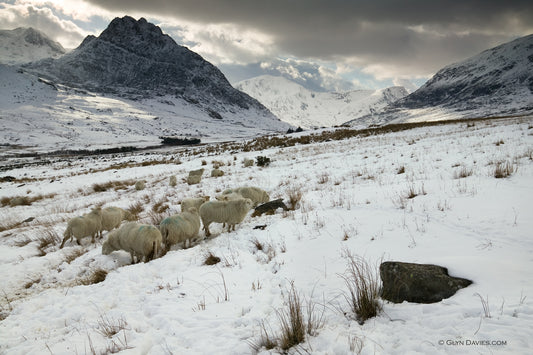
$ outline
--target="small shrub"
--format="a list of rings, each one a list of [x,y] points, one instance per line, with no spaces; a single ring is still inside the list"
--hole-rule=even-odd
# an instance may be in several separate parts
[[[402,166],[398,168],[397,173],[398,174],[404,174],[405,172],[405,166]]]
[[[348,289],[348,293],[343,294],[352,312],[355,316],[359,323],[362,324],[368,319],[376,316],[382,311],[382,305],[379,299],[380,281],[378,267],[374,268],[363,258],[352,254],[346,250],[343,255],[347,260],[347,268],[345,273],[341,275]]]
[[[256,165],[261,167],[265,167],[270,165],[271,161],[271,159],[267,157],[263,156],[257,156],[256,159]]]

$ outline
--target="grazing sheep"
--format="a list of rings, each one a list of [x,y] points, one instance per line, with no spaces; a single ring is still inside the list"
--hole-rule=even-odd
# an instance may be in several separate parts
[[[171,175],[173,176],[170,176],[169,180],[169,184],[171,187],[175,187],[177,184],[177,179],[175,175]]]
[[[144,180],[140,180],[135,183],[135,190],[140,191],[140,190],[144,190],[145,188],[145,184]]]
[[[198,184],[201,180],[202,175],[204,171],[204,170],[202,167],[201,169],[190,171],[187,179],[187,183],[190,185],[194,184]]]
[[[199,211],[206,235],[206,236],[210,236],[209,226],[212,222],[223,223],[228,223],[228,231],[235,230],[235,225],[243,221],[244,218],[253,205],[252,199],[242,199],[227,201],[210,201],[205,203],[201,206]]]
[[[244,158],[243,162],[244,166],[245,167],[249,167],[254,165],[254,160],[252,159]]]
[[[215,197],[217,200],[222,201],[228,201],[233,200],[245,198],[240,194],[235,192],[229,192],[231,193],[222,194]],[[228,191],[227,189],[226,191]]]
[[[107,239],[102,246],[102,254],[107,255],[116,250],[124,250],[130,253],[132,259],[132,263],[135,263],[135,256],[139,259],[139,257],[145,262],[152,260],[159,255],[162,239],[161,233],[156,227],[151,225],[141,224],[134,222],[128,222],[122,226],[117,230],[110,232]]]
[[[197,208],[192,207],[184,212],[165,218],[160,224],[160,230],[166,253],[170,249],[171,245],[183,242],[186,248],[189,244],[190,240],[198,236],[198,234],[200,227],[200,220]]]
[[[92,237],[92,243],[96,242],[95,241],[95,236],[98,235],[102,227],[102,212],[101,207],[96,207],[89,213],[82,216],[73,218],[68,221],[67,228],[64,233],[64,238],[60,246],[60,250],[64,246],[65,242],[70,238],[75,237],[78,245],[81,245],[80,240],[85,237],[90,236]]]
[[[217,168],[211,171],[211,177],[220,177],[224,175],[224,172],[221,170]]]
[[[181,201],[181,211],[184,212],[193,207],[199,210],[200,206],[204,203],[208,201],[209,201],[210,197],[208,196],[202,196],[204,197],[196,198],[191,198],[185,199]]]
[[[107,207],[102,210],[102,220],[100,232],[101,237],[103,231],[110,231],[114,229],[119,227],[122,221],[130,218],[131,213],[121,208],[115,207]]]
[[[269,202],[270,198],[267,192],[259,188],[255,187],[241,187],[234,189],[230,189],[223,191],[222,195],[234,193],[239,193],[242,197],[251,199],[254,203],[254,207],[260,203],[264,203]]]

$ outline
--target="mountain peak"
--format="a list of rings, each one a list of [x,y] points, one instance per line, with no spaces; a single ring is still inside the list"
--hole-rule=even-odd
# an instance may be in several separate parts
[[[28,28],[20,27],[13,30],[0,30],[0,63],[13,64],[18,64],[38,60],[49,57],[57,57],[62,55],[66,52],[59,42],[54,41],[42,32],[33,28]]]
[[[275,118],[267,109],[256,100],[232,87],[220,70],[196,53],[178,44],[158,27],[143,18],[136,20],[128,15],[121,18],[115,18],[98,37],[88,36],[77,49],[56,60],[47,60],[24,66],[30,71],[62,84],[98,92],[105,92],[129,98],[152,98],[167,95],[182,99],[208,112],[227,113],[234,116],[235,109],[253,109],[271,118]]]

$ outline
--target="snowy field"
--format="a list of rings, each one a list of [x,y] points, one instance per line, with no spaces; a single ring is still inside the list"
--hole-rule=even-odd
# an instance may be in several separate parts
[[[315,313],[322,316],[323,324],[314,335],[306,335],[306,341],[288,351],[292,354],[525,354],[531,352],[533,319],[533,117],[509,120],[495,120],[420,128],[401,132],[284,148],[272,148],[259,152],[238,152],[213,155],[201,150],[197,155],[171,152],[75,159],[1,172],[18,180],[0,182],[0,197],[26,196],[34,201],[30,206],[0,207],[0,257],[2,276],[0,283],[0,354],[99,354],[117,352],[124,354],[250,354],[260,338],[262,324],[275,336],[279,331],[278,311],[284,309],[292,282],[302,299],[315,301]],[[247,218],[231,233],[224,232],[220,224],[211,225],[213,236],[187,249],[174,248],[162,258],[130,266],[127,252],[101,253],[102,239],[93,245],[85,238],[80,248],[73,241],[58,249],[68,219],[87,212],[96,204],[128,208],[139,202],[141,220],[148,223],[160,217],[154,210],[176,213],[183,198],[208,195],[212,198],[225,189],[244,185],[257,186],[269,191],[271,198],[286,198],[294,191],[303,193],[297,210]],[[451,275],[471,279],[474,284],[435,304],[384,303],[382,313],[360,325],[350,312],[344,296],[348,291],[342,277],[347,267],[346,251],[362,257],[376,267],[383,260],[438,264],[448,268]],[[190,186],[181,181],[190,170],[201,168],[203,159],[208,173],[217,160],[227,175],[217,178],[205,176],[199,185]],[[265,156],[273,160],[269,167],[243,167],[242,159]],[[499,163],[504,163],[511,176],[500,178],[493,176]],[[108,273],[104,281],[93,284],[89,281],[97,269]],[[146,189],[138,192],[128,183],[145,178]],[[210,253],[222,259],[217,265],[203,264]],[[169,175],[177,175],[179,183],[174,189],[168,185]],[[95,193],[94,183],[112,186]],[[262,348],[261,354],[280,352]],[[50,236],[52,244],[40,242]],[[264,231],[253,227],[265,225]]]

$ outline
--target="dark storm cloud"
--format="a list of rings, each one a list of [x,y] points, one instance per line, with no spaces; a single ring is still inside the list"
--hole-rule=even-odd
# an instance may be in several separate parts
[[[163,16],[206,24],[232,24],[262,32],[272,37],[276,47],[282,54],[314,59],[342,61],[363,67],[369,66],[369,72],[383,70],[384,77],[405,70],[407,75],[426,75],[451,62],[459,60],[495,45],[529,33],[533,31],[533,6],[531,1],[439,1],[417,0],[408,1],[386,0],[378,1],[334,0],[277,0],[263,1],[237,0],[181,0],[175,1],[153,0],[90,0],[94,4],[112,11],[143,13],[155,16]]]

